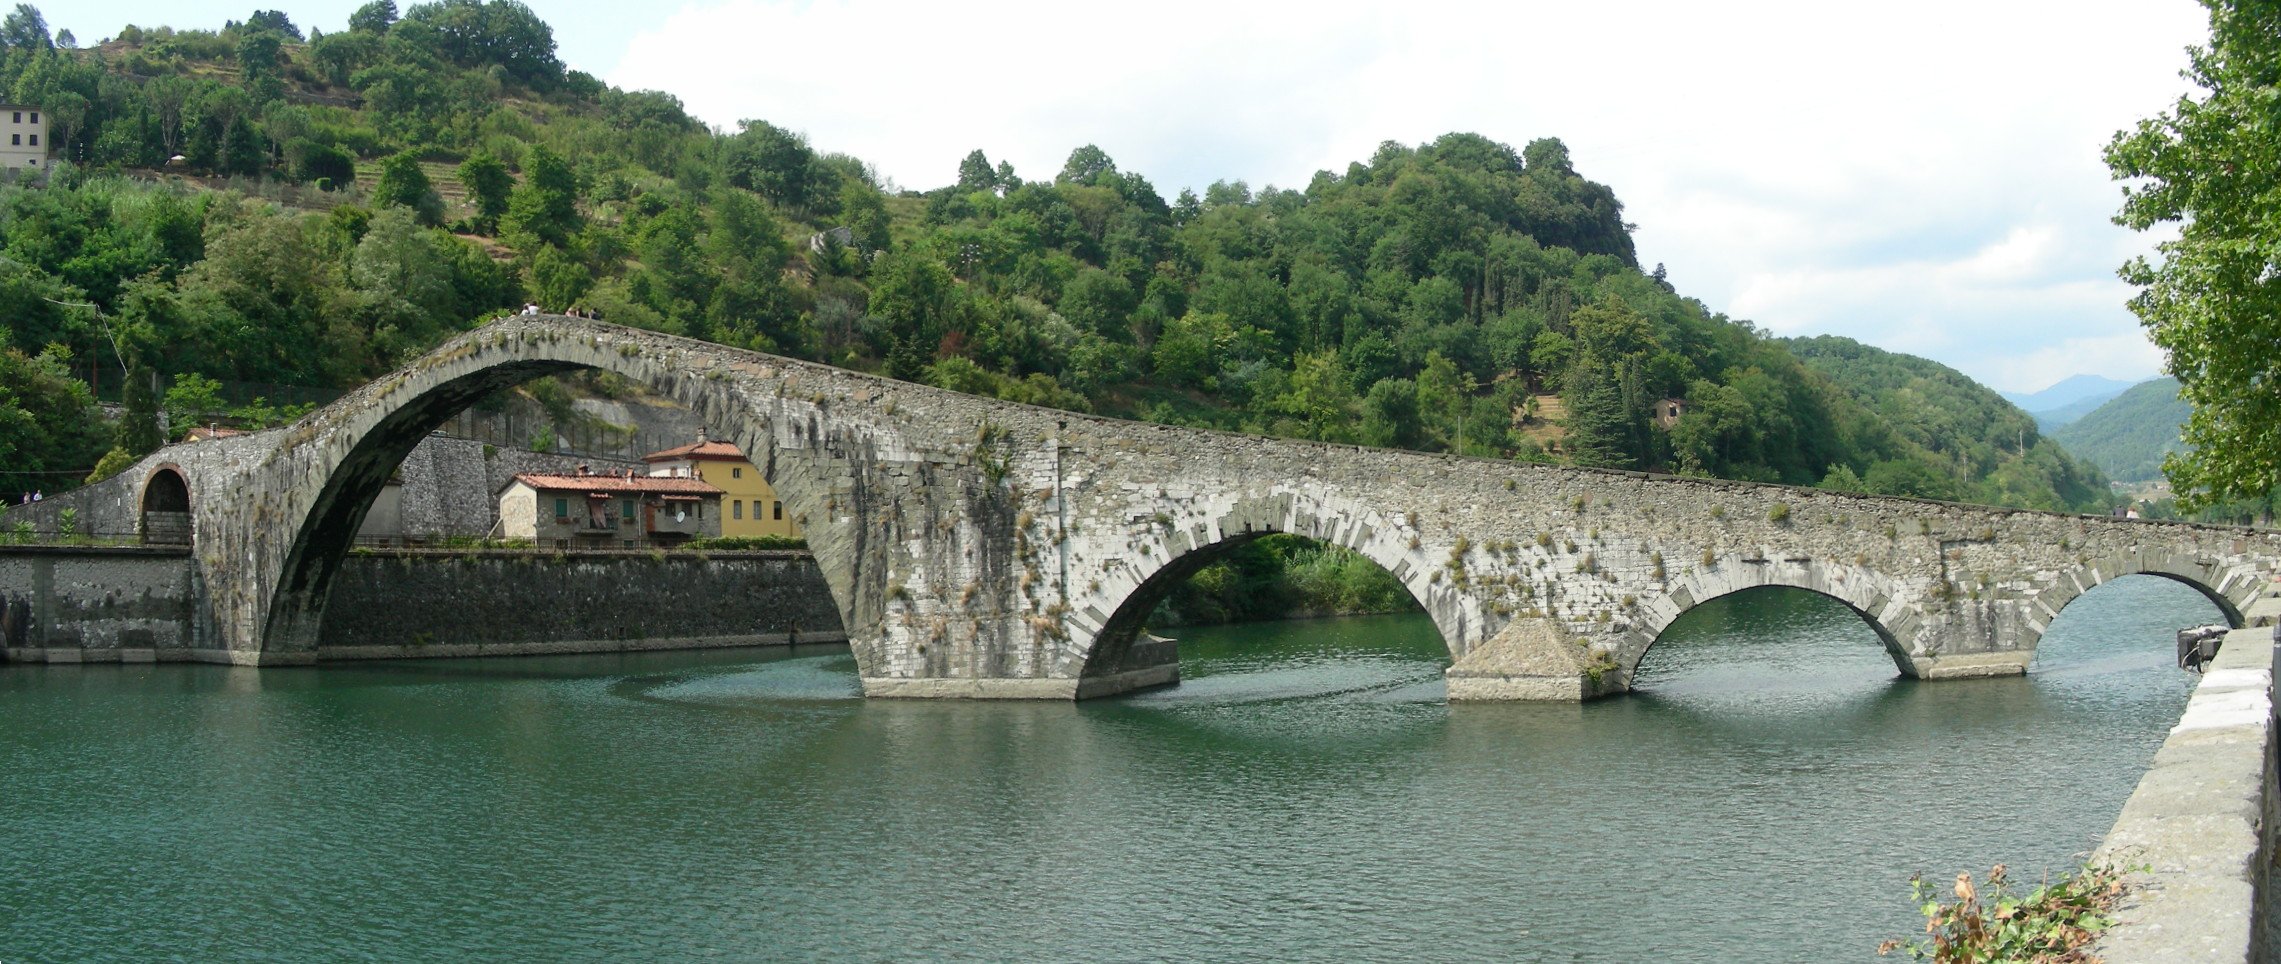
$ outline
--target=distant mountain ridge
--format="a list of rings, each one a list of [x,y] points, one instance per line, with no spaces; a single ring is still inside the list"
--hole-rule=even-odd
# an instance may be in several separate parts
[[[2178,397],[2179,385],[2175,378],[2163,377],[2140,383],[2070,423],[2049,433],[2072,454],[2094,463],[2118,482],[2144,482],[2160,477],[2163,457],[2182,448],[2181,427],[2191,413],[2190,405]]]
[[[2039,391],[2031,393],[1997,392],[2002,396],[2025,411],[2033,413],[2055,410],[2094,398],[2101,402],[2119,395],[2138,383],[2087,374],[2077,374]]]

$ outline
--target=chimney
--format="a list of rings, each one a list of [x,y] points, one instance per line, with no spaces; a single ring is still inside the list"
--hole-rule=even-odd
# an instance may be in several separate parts
[[[709,441],[708,434],[705,427],[701,426],[697,429],[696,438],[698,444],[703,444]]]
[[[591,475],[590,465],[582,463],[577,466],[577,475],[583,477]]]

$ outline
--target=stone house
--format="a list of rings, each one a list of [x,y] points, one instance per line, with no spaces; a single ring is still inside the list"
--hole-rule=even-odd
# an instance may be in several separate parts
[[[505,538],[530,538],[536,546],[558,548],[616,548],[671,547],[693,539],[721,535],[720,489],[698,478],[645,477],[628,470],[623,474],[594,474],[583,469],[577,474],[518,473],[499,493],[500,529]]]

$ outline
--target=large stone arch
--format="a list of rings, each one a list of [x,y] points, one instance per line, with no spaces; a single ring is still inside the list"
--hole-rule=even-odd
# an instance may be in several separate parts
[[[1827,564],[1812,558],[1776,558],[1730,553],[1706,567],[1694,570],[1668,583],[1665,592],[1647,606],[1639,623],[1619,638],[1612,656],[1624,688],[1628,689],[1640,663],[1669,626],[1690,610],[1710,600],[1746,590],[1775,587],[1805,590],[1836,600],[1869,624],[1901,672],[1911,676],[1925,675],[1911,651],[1907,630],[1894,627],[1905,619],[1907,608],[1902,591],[1893,581],[1871,569],[1859,565]]]
[[[144,475],[138,495],[135,530],[144,544],[188,545],[193,543],[195,534],[192,493],[183,469],[175,463],[165,462],[153,467]]]
[[[458,338],[404,369],[374,382],[288,428],[276,448],[249,475],[251,484],[233,500],[209,496],[196,506],[199,530],[219,537],[200,541],[197,554],[213,588],[217,626],[231,661],[263,665],[312,662],[331,584],[365,513],[391,471],[422,438],[478,399],[492,392],[543,376],[591,368],[616,373],[695,410],[747,453],[789,505],[804,513],[822,507],[825,486],[799,457],[779,457],[779,411],[757,403],[747,381],[724,377],[717,366],[696,366],[646,333],[596,327],[593,332],[535,326],[512,331],[480,330]],[[863,617],[849,602],[857,597],[844,576],[856,567],[824,565],[824,573],[848,625]],[[224,516],[235,514],[234,525],[215,524]],[[811,528],[828,528],[832,523],[820,518]],[[812,425],[789,429],[805,435]]]
[[[2244,613],[2261,589],[2262,579],[2254,568],[2223,565],[2213,560],[2156,551],[2138,551],[2105,556],[2061,574],[2052,586],[2037,594],[2029,605],[2021,644],[2031,655],[2049,626],[2070,603],[2103,583],[2128,575],[2148,575],[2171,579],[2193,588],[2216,605],[2232,627],[2245,626]]]
[[[1396,577],[1410,597],[1430,615],[1453,657],[1464,654],[1467,623],[1478,618],[1461,595],[1444,590],[1419,571],[1414,554],[1375,534],[1391,527],[1377,514],[1333,495],[1280,491],[1239,497],[1187,525],[1164,519],[1127,559],[1118,585],[1095,597],[1106,617],[1092,634],[1080,674],[1079,697],[1177,681],[1177,654],[1166,645],[1143,637],[1141,630],[1150,613],[1172,588],[1241,545],[1274,534],[1293,534],[1353,550]]]

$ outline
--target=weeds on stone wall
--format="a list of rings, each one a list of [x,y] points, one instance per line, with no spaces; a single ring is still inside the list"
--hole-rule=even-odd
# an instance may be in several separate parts
[[[747,550],[804,550],[809,547],[805,537],[794,537],[775,535],[754,536],[724,536],[692,539],[676,547],[683,550],[713,550],[724,551]]]
[[[2075,872],[2044,883],[2023,897],[2011,894],[2007,869],[1999,863],[1989,873],[1985,895],[1975,887],[1970,873],[1959,873],[1953,888],[1955,903],[1943,902],[1935,887],[1919,876],[1911,880],[1913,897],[1926,919],[1925,937],[1913,941],[1887,940],[1877,948],[1881,957],[1902,951],[1912,960],[1929,960],[1941,964],[1994,964],[1998,962],[2039,962],[2043,964],[2086,964],[2094,960],[2086,950],[2099,933],[2113,923],[2109,916],[2124,892],[2120,871],[2110,866],[2088,864]]]

